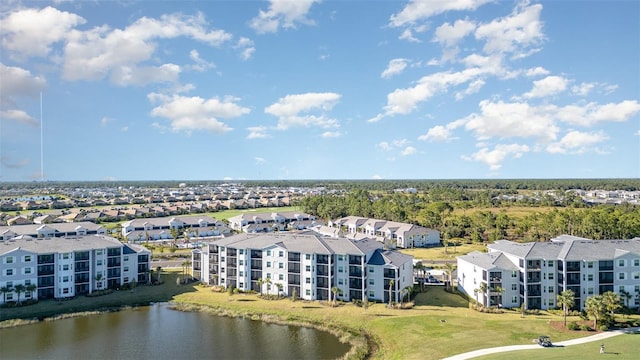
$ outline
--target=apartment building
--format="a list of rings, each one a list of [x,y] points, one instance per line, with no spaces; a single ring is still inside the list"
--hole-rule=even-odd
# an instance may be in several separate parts
[[[97,234],[102,235],[106,235],[107,233],[106,229],[100,225],[90,222],[74,222],[72,223],[60,223],[38,224],[15,225],[7,226],[0,226],[0,241],[14,238],[21,235],[36,238],[46,238],[72,236],[76,236],[93,235]]]
[[[587,297],[610,291],[618,292],[624,300],[627,293],[633,297],[628,304],[632,307],[640,306],[640,300],[637,295],[640,291],[640,238],[625,240],[593,240],[566,235],[562,235],[547,242],[518,243],[501,239],[488,246],[488,253],[474,252],[457,258],[457,272],[458,290],[476,299],[486,306],[520,307],[523,303],[527,309],[552,309],[557,307],[557,294],[570,289],[575,293],[575,309],[584,309]]]
[[[261,213],[257,214],[245,213],[229,218],[229,226],[234,230],[247,233],[253,233],[279,231],[283,231],[295,226],[295,230],[301,230],[317,224],[314,216],[308,214],[296,212],[274,212],[272,213]]]
[[[329,227],[339,229],[344,233],[346,237],[355,238],[365,236],[387,244],[393,247],[408,248],[433,246],[440,244],[440,233],[438,230],[427,228],[417,225],[405,223],[383,220],[353,216],[349,216],[332,221],[328,224]]]
[[[130,242],[141,242],[163,240],[173,240],[172,229],[179,230],[181,239],[185,231],[190,239],[197,240],[204,238],[228,235],[230,231],[226,224],[210,216],[185,216],[183,217],[167,217],[145,218],[131,220],[123,223],[121,227],[122,236]]]
[[[109,236],[95,234],[93,235],[33,237],[28,235],[21,235],[13,238],[0,240],[0,286],[3,290],[2,302],[34,299],[63,298],[86,294],[108,288],[116,288],[131,282],[144,283],[148,282],[148,273],[150,258],[150,252],[142,246],[125,244]],[[26,291],[19,294],[14,290],[17,285],[35,285],[35,291]]]
[[[327,300],[332,298],[331,289],[336,286],[339,290],[338,298],[345,301],[368,299],[387,302],[390,295],[393,301],[400,301],[403,289],[413,285],[413,257],[389,250],[384,250],[381,243],[370,239],[329,238],[310,231],[273,233],[241,234],[211,242],[200,249],[194,250],[192,256],[193,276],[208,284],[230,286],[246,291],[252,290],[258,292],[291,296],[295,293],[298,297],[308,300]]]

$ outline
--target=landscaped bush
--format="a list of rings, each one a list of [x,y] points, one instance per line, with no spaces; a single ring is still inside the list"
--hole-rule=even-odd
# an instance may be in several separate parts
[[[580,330],[585,331],[592,331],[593,329],[589,326],[585,324],[583,324],[580,326]]]
[[[601,325],[597,328],[601,331],[605,331],[609,330],[609,327],[606,325]]]
[[[86,297],[94,297],[106,295],[113,293],[115,291],[112,289],[105,289],[103,290],[98,290],[86,295]]]
[[[567,329],[574,331],[579,329],[579,325],[575,322],[571,322],[567,325]]]

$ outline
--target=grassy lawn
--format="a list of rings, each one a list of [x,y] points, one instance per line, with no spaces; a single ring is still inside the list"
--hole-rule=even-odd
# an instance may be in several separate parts
[[[462,244],[455,247],[451,245],[447,247],[447,251],[445,254],[445,248],[441,246],[429,248],[400,249],[399,251],[405,254],[412,255],[416,259],[422,259],[427,260],[422,263],[428,263],[433,260],[455,260],[457,256],[461,256],[473,251],[481,251],[486,248],[485,245],[479,244]]]
[[[504,207],[482,207],[467,209],[454,209],[453,214],[456,215],[464,215],[472,216],[475,212],[488,211],[493,213],[498,214],[502,212],[506,212],[511,218],[522,218],[528,215],[535,213],[544,213],[549,212],[555,209],[560,209],[557,207],[539,207],[517,206],[506,206]]]
[[[512,352],[508,352],[479,357],[476,359],[507,360],[516,358],[529,359],[535,358],[564,360],[569,359],[579,359],[583,360],[598,359],[637,359],[640,346],[640,334],[626,334],[609,338],[602,341],[564,347],[541,348],[536,350],[527,350]],[[605,343],[605,355],[599,353],[600,343]]]

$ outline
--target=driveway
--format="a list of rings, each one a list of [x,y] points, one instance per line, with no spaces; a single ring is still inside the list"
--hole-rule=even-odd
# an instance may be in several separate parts
[[[477,350],[452,356],[444,359],[445,360],[459,360],[470,359],[490,354],[497,353],[521,350],[526,350],[543,349],[545,348],[535,344],[533,345],[516,345],[497,347]],[[568,346],[598,341],[611,337],[627,333],[635,333],[640,331],[640,327],[608,331],[585,337],[554,343],[554,346]]]

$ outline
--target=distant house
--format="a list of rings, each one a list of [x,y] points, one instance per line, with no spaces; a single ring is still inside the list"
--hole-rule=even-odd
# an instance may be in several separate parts
[[[30,219],[27,217],[22,215],[18,215],[7,220],[7,225],[20,225],[33,224],[34,222]]]
[[[228,219],[231,229],[248,233],[257,232],[283,231],[290,227],[292,223],[296,223],[295,228],[300,229],[315,225],[315,217],[309,214],[294,212],[274,212],[272,213],[245,213],[232,217]]]
[[[377,239],[379,241],[403,248],[424,247],[436,245],[440,244],[440,233],[436,230],[412,224],[375,219],[352,216],[348,216],[343,218],[331,221],[328,225],[346,232],[348,237],[352,237],[359,234]]]

